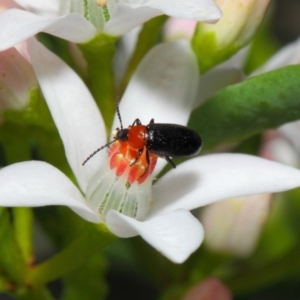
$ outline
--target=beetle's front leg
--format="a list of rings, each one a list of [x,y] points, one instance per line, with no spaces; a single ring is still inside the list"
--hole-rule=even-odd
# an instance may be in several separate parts
[[[138,119],[135,119],[132,125],[132,127],[137,125],[141,125],[142,124],[140,120],[141,119],[136,118]]]

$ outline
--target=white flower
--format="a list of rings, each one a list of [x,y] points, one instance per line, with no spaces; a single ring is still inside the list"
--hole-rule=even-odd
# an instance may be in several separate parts
[[[200,223],[188,210],[227,198],[270,192],[276,192],[300,186],[300,171],[283,165],[252,156],[237,154],[218,154],[199,157],[191,159],[164,175],[153,187],[152,204],[146,217],[141,221],[111,209],[102,217],[89,203],[90,198],[86,195],[87,187],[95,183],[95,175],[104,177],[113,172],[105,167],[107,159],[107,151],[100,151],[84,168],[81,163],[87,156],[106,142],[106,137],[104,123],[90,94],[78,76],[63,62],[37,42],[32,39],[29,50],[38,79],[64,144],[67,158],[77,179],[80,190],[60,171],[47,163],[34,161],[17,163],[0,170],[0,204],[4,206],[26,206],[67,205],[86,220],[97,222],[104,221],[111,231],[121,237],[131,237],[139,234],[150,244],[174,262],[181,263],[199,247],[203,239],[203,229]],[[120,108],[124,126],[130,125],[137,116],[146,124],[152,117],[158,122],[186,124],[193,105],[197,87],[197,63],[188,43],[183,41],[177,41],[172,43],[158,46],[147,55],[134,76],[121,102]],[[132,197],[137,197],[142,206],[143,198],[143,191],[152,192],[149,182],[134,186],[141,193]],[[95,191],[99,196],[99,203],[105,196],[96,186]],[[163,167],[165,161],[160,159],[156,171]],[[113,179],[121,186],[121,181],[114,175]],[[117,191],[108,191],[108,195]],[[116,197],[114,201],[122,201]]]
[[[5,50],[19,43],[40,32],[45,32],[67,40],[76,43],[80,43],[85,42],[92,38],[97,32],[94,26],[82,16],[76,13],[66,13],[64,9],[59,6],[60,1],[48,1],[47,10],[50,13],[45,15],[43,10],[46,6],[42,2],[38,4],[33,3],[37,1],[19,1],[21,5],[28,9],[34,7],[32,10],[36,13],[19,9],[10,9],[3,11],[0,15],[0,25],[1,29],[0,34],[0,50]]]
[[[115,34],[122,34],[152,18],[164,14],[172,17],[212,23],[216,22],[221,18],[222,14],[220,10],[213,0],[189,0],[177,1],[167,0],[163,1],[157,0],[148,0],[144,1],[138,0],[107,0],[107,6],[111,15],[111,19],[105,24],[105,29],[108,33]]]
[[[154,0],[142,1],[138,0],[132,1],[119,1],[109,0],[104,8],[97,6],[96,0],[89,0],[86,6],[81,0],[65,1],[53,0],[38,2],[34,0],[19,0],[14,2],[18,2],[25,10],[15,8],[6,10],[0,14],[0,50],[4,50],[13,46],[40,32],[44,32],[75,43],[84,43],[91,39],[97,34],[98,30],[117,35],[122,34],[142,24],[151,18],[163,14],[201,21],[216,21],[221,17],[221,13],[219,9],[215,4],[213,0],[192,0],[170,1],[160,1]],[[84,16],[90,19],[85,19]]]

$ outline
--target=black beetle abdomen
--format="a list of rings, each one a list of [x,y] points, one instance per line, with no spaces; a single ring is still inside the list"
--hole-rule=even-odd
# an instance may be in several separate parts
[[[197,154],[200,150],[202,145],[202,141],[198,133],[191,129],[187,127],[175,124],[151,123],[146,126],[147,138],[146,146],[149,151],[160,156],[181,157],[189,156]]]

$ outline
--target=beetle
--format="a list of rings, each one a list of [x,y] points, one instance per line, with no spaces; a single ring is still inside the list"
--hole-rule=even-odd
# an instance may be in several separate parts
[[[83,165],[97,153],[110,145],[116,141],[128,142],[129,146],[139,151],[134,161],[129,165],[131,166],[135,164],[146,146],[146,152],[147,168],[150,164],[149,153],[165,158],[170,165],[174,168],[176,168],[176,166],[170,157],[186,157],[196,155],[201,149],[202,145],[202,141],[198,133],[191,129],[182,125],[163,123],[155,123],[153,118],[148,125],[143,125],[138,118],[134,121],[132,125],[127,128],[123,128],[123,126],[117,101],[116,108],[117,113],[120,123],[120,128],[116,128],[113,135],[113,140],[104,145],[92,153],[82,164]]]

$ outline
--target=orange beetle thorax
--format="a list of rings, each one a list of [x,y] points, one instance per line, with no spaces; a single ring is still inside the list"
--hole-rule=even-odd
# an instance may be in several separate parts
[[[131,147],[135,149],[141,149],[145,146],[146,142],[146,126],[144,125],[138,125],[129,128],[128,139],[128,143],[130,146]]]

